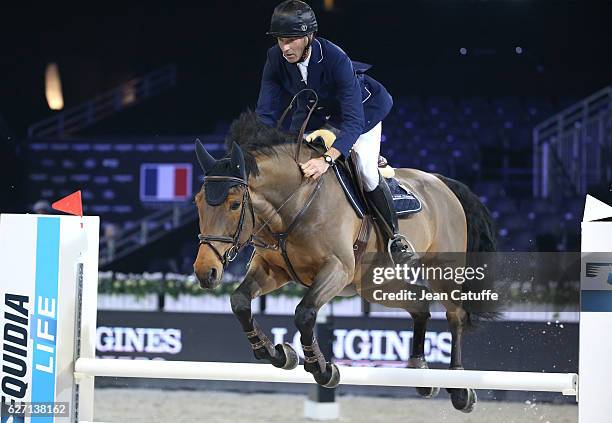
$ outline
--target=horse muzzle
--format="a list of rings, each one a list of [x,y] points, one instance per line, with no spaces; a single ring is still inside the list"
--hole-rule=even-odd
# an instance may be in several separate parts
[[[199,282],[200,287],[203,289],[214,289],[219,286],[220,282],[220,278],[221,276],[218,272],[216,268],[212,267],[207,271],[199,271],[196,269],[194,269],[197,278]]]

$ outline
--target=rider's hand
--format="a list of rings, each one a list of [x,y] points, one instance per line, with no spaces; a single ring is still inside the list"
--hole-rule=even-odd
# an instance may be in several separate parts
[[[300,167],[303,173],[307,178],[311,178],[314,180],[318,179],[321,176],[327,171],[330,166],[325,162],[324,158],[320,157],[318,158],[314,158],[305,163],[304,164],[300,163]]]

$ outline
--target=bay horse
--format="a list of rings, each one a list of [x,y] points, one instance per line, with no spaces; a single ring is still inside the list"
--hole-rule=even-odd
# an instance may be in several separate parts
[[[230,154],[218,160],[212,157],[197,139],[196,146],[197,157],[205,176],[202,188],[195,196],[199,217],[199,248],[194,264],[195,274],[202,288],[213,289],[219,285],[225,267],[247,244],[255,247],[245,278],[231,296],[231,306],[246,335],[256,358],[280,368],[291,369],[298,365],[298,356],[289,344],[273,345],[252,316],[251,301],[292,281],[299,281],[309,288],[295,309],[295,324],[300,333],[306,371],[312,373],[317,384],[332,388],[339,384],[339,369],[322,355],[314,334],[317,313],[322,306],[347,290],[363,296],[359,275],[361,263],[356,263],[353,248],[362,221],[348,202],[333,172],[328,171],[316,181],[304,178],[298,164],[321,154],[304,147],[295,158],[296,144],[294,135],[263,125],[254,113],[247,111],[232,123],[225,142]],[[443,252],[495,251],[495,241],[491,215],[475,194],[458,181],[417,169],[396,169],[396,178],[422,201],[422,211],[400,220],[400,229],[417,252],[432,254]],[[461,347],[463,334],[470,322],[470,314],[458,300],[443,301],[452,336],[450,369],[462,370]],[[427,368],[424,349],[427,322],[430,317],[429,306],[417,307],[407,301],[402,308],[410,313],[414,323],[414,334],[408,368]],[[447,389],[455,409],[470,413],[477,399],[473,389]],[[384,247],[379,233],[373,232],[365,250],[374,253]],[[439,388],[416,388],[420,396],[431,397],[438,393]],[[432,284],[433,291],[444,291],[450,288]]]

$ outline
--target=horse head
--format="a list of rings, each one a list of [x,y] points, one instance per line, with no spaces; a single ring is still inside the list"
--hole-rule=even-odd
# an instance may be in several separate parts
[[[200,141],[196,140],[195,146],[197,158],[205,176],[203,185],[195,198],[199,219],[199,235],[200,243],[197,256],[194,263],[194,272],[199,281],[201,287],[205,289],[214,288],[219,285],[225,265],[234,258],[241,246],[247,241],[251,231],[252,219],[248,217],[245,209],[250,207],[248,199],[247,174],[243,152],[239,145],[234,143],[229,155],[221,159],[217,160],[210,155]]]

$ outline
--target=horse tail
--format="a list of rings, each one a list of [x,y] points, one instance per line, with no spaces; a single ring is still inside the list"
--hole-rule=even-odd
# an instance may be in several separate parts
[[[446,184],[458,199],[462,205],[465,215],[467,223],[467,252],[495,252],[497,247],[494,222],[489,210],[471,190],[463,183],[453,179],[437,174],[434,175]],[[468,314],[468,327],[473,326],[482,321],[493,321],[501,318],[501,313],[493,310],[483,311],[470,311],[471,307],[476,305],[468,302],[463,304]],[[491,281],[485,281],[479,282],[474,280],[465,283],[470,285],[470,290],[475,291],[482,289],[491,289]],[[483,286],[473,286],[477,284]]]
[[[453,179],[438,174],[434,174],[448,186],[458,199],[463,207],[467,223],[467,252],[495,252],[497,247],[494,224],[493,219],[490,212],[487,208],[473,192],[463,183]]]

